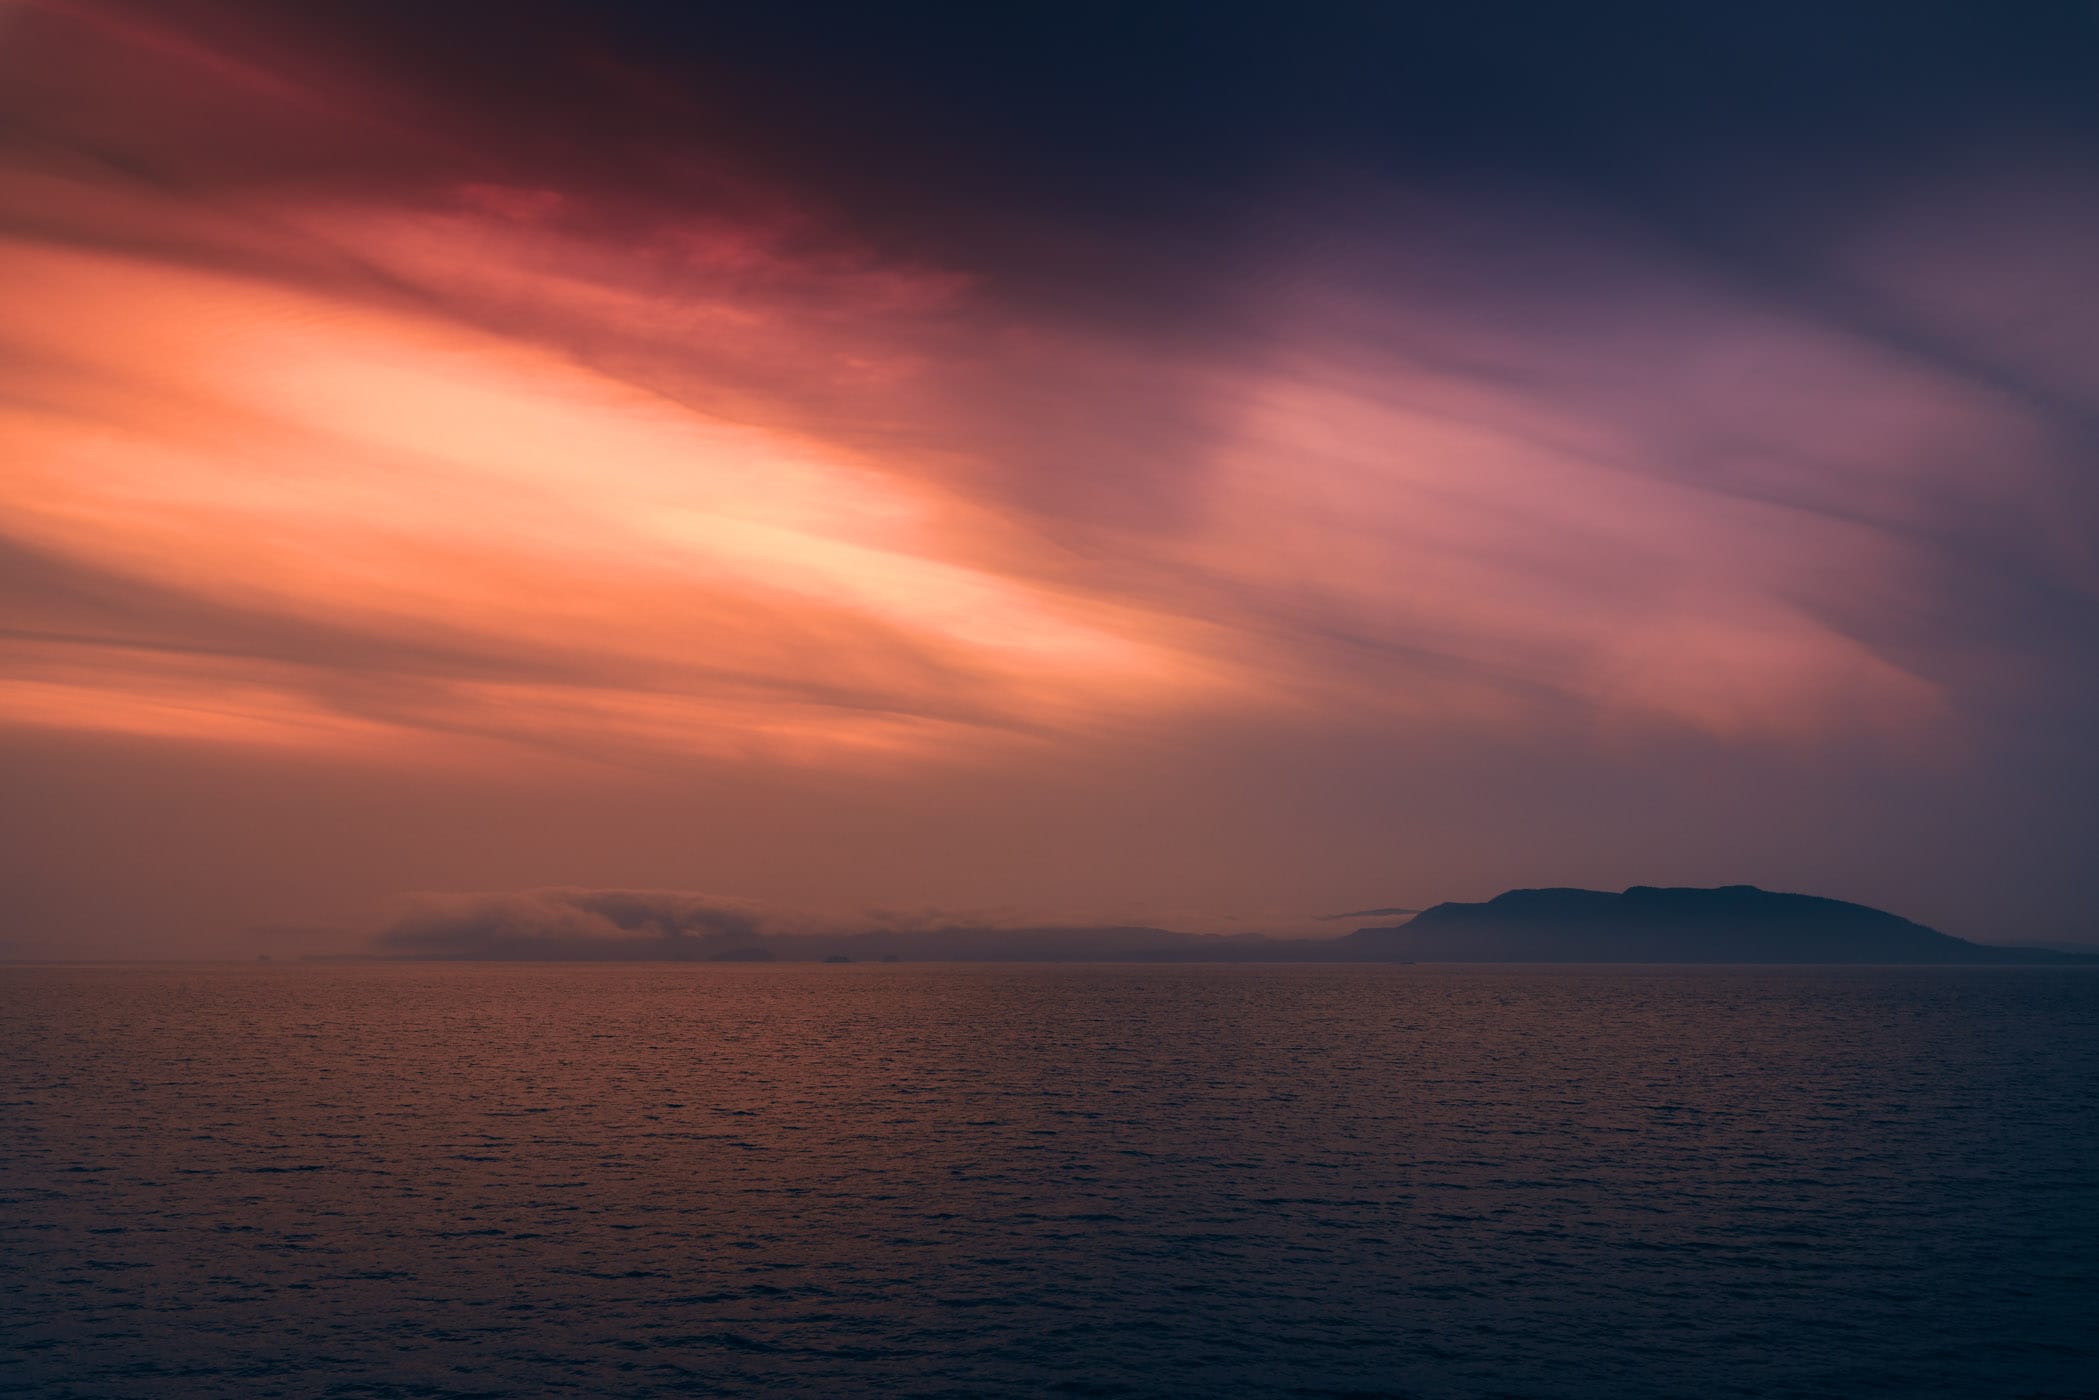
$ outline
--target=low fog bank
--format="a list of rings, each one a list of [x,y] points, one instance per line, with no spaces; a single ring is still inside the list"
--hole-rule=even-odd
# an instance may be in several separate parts
[[[872,912],[856,923],[772,910],[755,902],[692,892],[555,888],[509,893],[416,896],[374,942],[374,951],[383,956],[448,960],[637,961],[869,960],[988,961],[1332,961],[1364,956],[1344,939],[1299,939],[1192,933],[1145,926],[1012,923],[947,917],[935,912],[911,916]]]

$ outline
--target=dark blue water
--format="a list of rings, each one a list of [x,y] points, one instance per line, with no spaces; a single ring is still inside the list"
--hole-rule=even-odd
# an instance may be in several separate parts
[[[933,1395],[1970,1396],[2099,1395],[2099,975],[2079,970],[681,966],[0,969],[0,1391],[41,1396],[884,1393]]]

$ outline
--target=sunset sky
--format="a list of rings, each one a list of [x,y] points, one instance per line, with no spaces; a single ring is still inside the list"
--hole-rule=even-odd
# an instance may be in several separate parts
[[[1748,6],[748,6],[0,2],[0,956],[286,956],[356,947],[417,901],[560,887],[681,892],[797,926],[871,920],[1105,922],[1299,934],[1337,911],[1483,898],[1511,885],[1749,882],[1864,901],[1986,941],[2099,936],[2099,9],[2084,4]]]

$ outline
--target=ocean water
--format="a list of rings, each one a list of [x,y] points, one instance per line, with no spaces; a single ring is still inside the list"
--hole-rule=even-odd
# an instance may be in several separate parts
[[[0,1393],[37,1396],[844,1395],[1994,1396],[2099,1394],[2099,974],[2077,969],[1804,969],[796,965],[0,968]]]

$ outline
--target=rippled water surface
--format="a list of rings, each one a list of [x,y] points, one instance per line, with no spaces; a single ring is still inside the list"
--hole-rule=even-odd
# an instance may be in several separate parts
[[[2099,1394],[2099,974],[2082,970],[1471,969],[1414,967],[374,966],[0,970],[0,1391],[33,1395],[913,1394],[1326,1394],[1602,1396]]]

